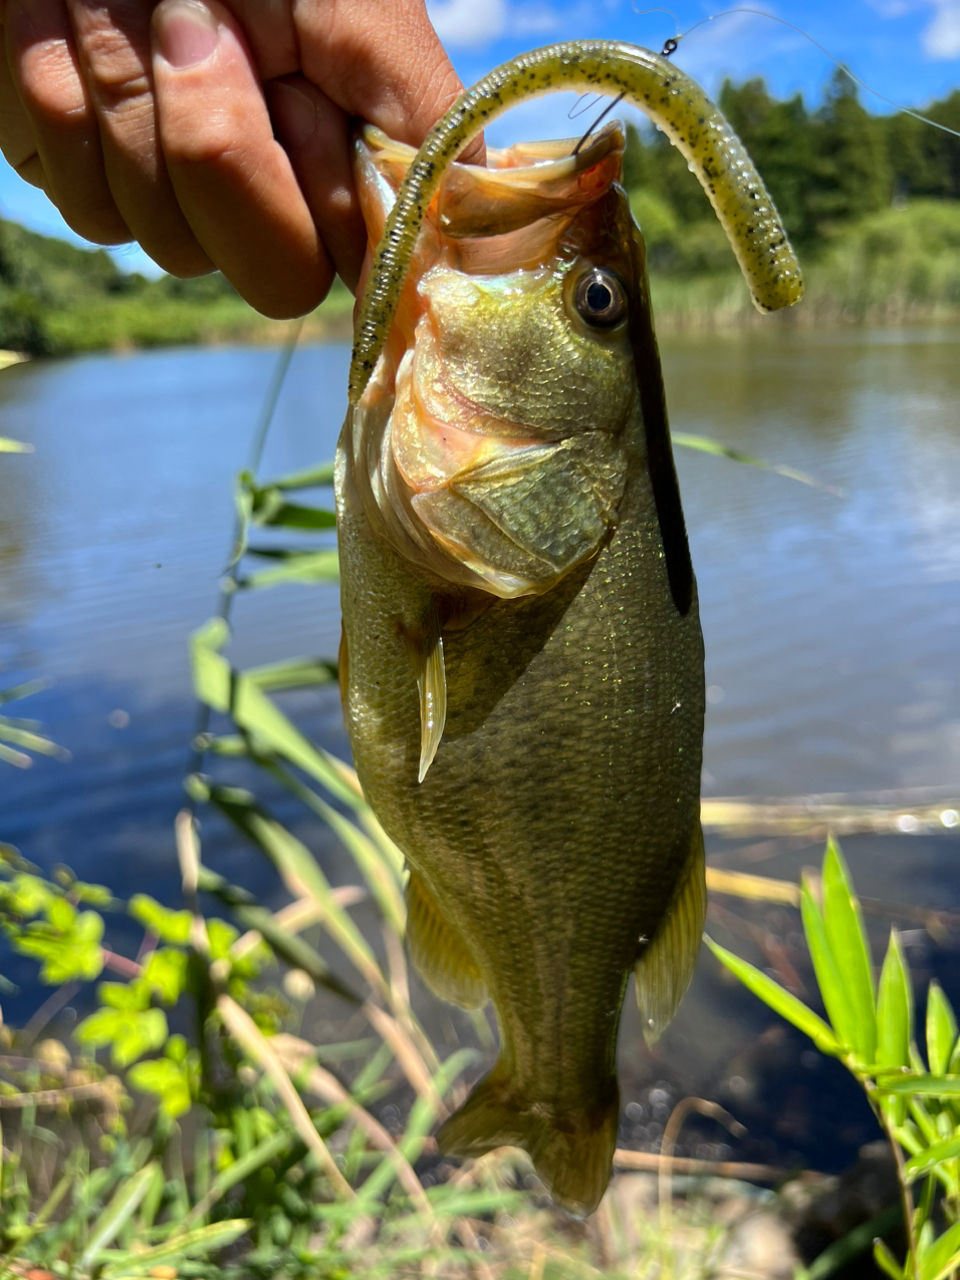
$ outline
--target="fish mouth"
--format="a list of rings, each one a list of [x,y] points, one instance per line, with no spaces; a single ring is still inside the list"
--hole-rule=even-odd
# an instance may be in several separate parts
[[[623,126],[614,120],[584,140],[572,139],[519,143],[505,149],[487,148],[487,166],[451,163],[426,215],[442,235],[453,239],[480,238],[504,235],[548,218],[572,219],[581,208],[597,200],[620,176],[625,140]],[[366,125],[358,135],[359,164],[369,166],[375,174],[384,218],[416,153],[416,148],[394,141],[374,126]]]
[[[610,239],[609,203],[626,199],[615,185],[620,176],[625,139],[623,126],[613,121],[585,139],[525,143],[488,152],[488,167],[453,163],[447,170],[425,214],[392,330],[378,366],[346,428],[345,444],[352,457],[355,487],[370,524],[390,546],[446,588],[475,588],[505,600],[543,592],[598,550],[615,521],[625,482],[626,459],[618,438],[634,399],[631,363],[622,350],[628,341],[624,328],[586,335],[571,312],[564,281]],[[416,150],[367,125],[356,139],[357,183],[371,246],[375,245]],[[617,386],[614,394],[584,389],[597,378]],[[574,372],[556,376],[558,362]]]

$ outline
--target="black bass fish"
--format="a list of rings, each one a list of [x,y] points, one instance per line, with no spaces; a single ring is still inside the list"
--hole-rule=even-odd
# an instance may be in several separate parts
[[[433,183],[382,327],[382,351],[348,415],[338,450],[336,476],[344,629],[341,671],[346,717],[360,781],[375,812],[408,861],[408,942],[413,960],[435,993],[467,1008],[493,999],[501,1034],[500,1060],[437,1135],[443,1151],[472,1156],[506,1144],[524,1147],[555,1200],[580,1215],[595,1208],[609,1180],[620,1108],[615,1063],[620,1007],[632,971],[647,1038],[654,1040],[673,1015],[692,976],[706,902],[699,798],[704,701],[703,652],[695,586],[673,464],[640,235],[618,182],[624,139],[613,124],[574,149],[571,143],[530,144],[490,155],[488,169],[453,164]],[[369,128],[358,144],[358,181],[371,247],[377,244],[415,153]]]

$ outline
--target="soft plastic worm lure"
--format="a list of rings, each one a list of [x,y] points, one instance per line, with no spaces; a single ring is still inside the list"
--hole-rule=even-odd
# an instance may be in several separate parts
[[[351,404],[359,401],[386,340],[422,222],[447,166],[492,119],[523,99],[562,89],[620,94],[639,106],[681,152],[706,192],[727,235],[759,311],[768,312],[792,305],[803,296],[801,270],[771,199],[751,159],[725,119],[692,79],[655,52],[625,43],[599,40],[561,43],[534,50],[498,67],[464,94],[430,131],[403,181],[386,225],[358,311],[349,387]]]

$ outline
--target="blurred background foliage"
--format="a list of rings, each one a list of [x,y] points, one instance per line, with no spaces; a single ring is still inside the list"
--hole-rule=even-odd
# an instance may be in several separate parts
[[[960,139],[903,112],[878,117],[866,111],[851,80],[838,70],[815,110],[799,95],[787,101],[774,100],[761,79],[723,84],[719,104],[760,168],[808,272],[808,305],[790,321],[809,323],[936,318],[960,310]],[[0,346],[37,355],[196,342],[277,340],[278,327],[249,308],[219,273],[191,280],[124,273],[104,250],[86,251],[0,220]],[[664,327],[748,321],[753,314],[722,231],[685,162],[663,135],[629,126],[623,179],[647,241],[659,323]],[[349,336],[352,297],[339,281],[313,319],[305,337]],[[960,90],[927,108],[928,117],[949,129],[960,130]]]

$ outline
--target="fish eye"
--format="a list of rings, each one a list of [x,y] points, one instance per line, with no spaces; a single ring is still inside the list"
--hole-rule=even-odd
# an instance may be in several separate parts
[[[575,286],[573,301],[577,311],[583,320],[592,327],[603,329],[617,325],[626,315],[627,301],[625,288],[618,276],[610,270],[594,267],[584,273]]]

